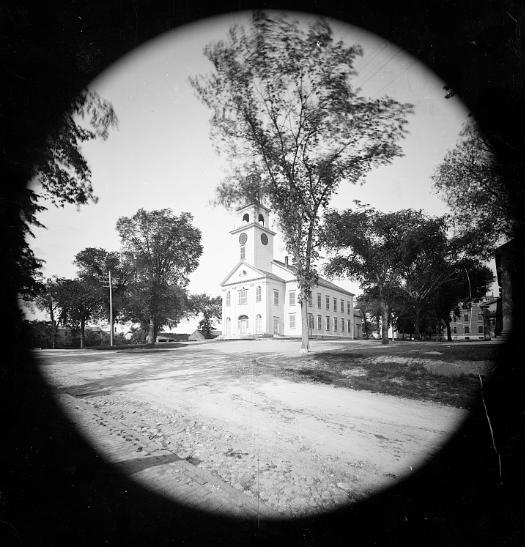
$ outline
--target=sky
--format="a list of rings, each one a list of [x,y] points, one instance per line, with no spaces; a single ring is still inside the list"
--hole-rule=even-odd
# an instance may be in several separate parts
[[[189,83],[189,77],[210,72],[213,67],[203,54],[203,46],[224,38],[232,24],[249,25],[249,12],[237,12],[192,23],[163,35],[131,52],[109,68],[88,86],[113,104],[119,120],[119,127],[111,131],[107,141],[91,141],[81,148],[92,170],[92,183],[99,202],[78,208],[71,205],[60,208],[44,203],[49,209],[38,217],[46,229],[33,228],[34,237],[29,242],[37,257],[45,260],[44,276],[74,277],[77,271],[73,263],[75,254],[87,247],[101,247],[109,251],[119,250],[120,242],[115,227],[119,217],[133,215],[138,209],[153,210],[169,208],[177,215],[187,211],[194,216],[193,224],[201,230],[204,250],[199,267],[190,277],[189,292],[219,295],[221,282],[237,262],[230,233],[236,222],[236,216],[222,208],[211,206],[215,188],[223,176],[224,160],[215,153],[209,137],[211,112],[199,101]],[[353,200],[359,200],[385,212],[409,208],[422,209],[432,215],[440,215],[448,211],[446,204],[431,191],[431,175],[446,153],[457,141],[459,132],[469,113],[458,98],[445,99],[444,83],[426,68],[422,63],[393,44],[365,30],[334,19],[327,19],[337,40],[362,46],[365,54],[356,61],[357,76],[353,81],[364,96],[375,97],[387,95],[399,101],[413,103],[415,114],[409,117],[408,135],[401,143],[405,156],[395,159],[391,165],[378,168],[368,174],[362,187],[345,183],[331,201],[331,206],[340,209],[351,207]],[[315,19],[316,15],[296,13],[290,14],[306,26]],[[360,293],[358,284],[347,281],[335,281],[339,285],[356,294]],[[175,332],[191,332],[195,327],[195,321],[181,323]],[[286,253],[282,241],[274,246],[276,259],[283,259]]]

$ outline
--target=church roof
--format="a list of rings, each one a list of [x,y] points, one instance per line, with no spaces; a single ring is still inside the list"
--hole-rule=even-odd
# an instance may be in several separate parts
[[[237,208],[235,212],[239,212],[245,209],[248,209],[254,206],[264,210],[264,211],[268,213],[272,211],[270,209],[261,203],[259,202],[253,201]]]
[[[342,293],[346,294],[350,296],[354,296],[354,294],[321,277],[318,278],[317,286],[335,290]],[[285,269],[295,274],[297,270],[295,266],[288,264],[282,262],[274,259],[273,262]]]
[[[261,277],[268,278],[284,283],[285,283],[285,280],[270,272],[260,269],[256,268],[245,261],[241,260],[231,271],[226,277],[220,284],[220,286],[224,286],[229,284],[228,281],[238,268],[242,264],[246,266],[250,269],[258,273]],[[238,283],[238,281],[235,281],[230,284]]]

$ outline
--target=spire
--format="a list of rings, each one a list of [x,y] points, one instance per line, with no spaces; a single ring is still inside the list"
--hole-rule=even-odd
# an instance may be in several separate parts
[[[261,177],[252,167],[252,171],[247,175],[246,180],[246,205],[253,203],[257,204],[257,205],[261,204],[262,200]]]

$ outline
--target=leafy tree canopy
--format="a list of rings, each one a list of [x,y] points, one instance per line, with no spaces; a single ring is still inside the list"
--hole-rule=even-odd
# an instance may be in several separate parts
[[[394,157],[403,155],[398,142],[406,132],[407,115],[412,112],[412,105],[400,103],[388,97],[366,98],[350,82],[357,74],[354,65],[355,59],[363,54],[361,46],[334,40],[331,28],[325,20],[314,21],[306,30],[297,22],[255,11],[249,30],[238,26],[232,27],[226,40],[207,46],[203,52],[214,66],[214,73],[190,79],[198,97],[212,110],[211,136],[218,152],[226,155],[234,173],[218,187],[217,201],[229,205],[253,190],[239,182],[239,173],[243,177],[255,170],[261,178],[261,187],[280,225],[289,253],[294,257],[302,301],[306,301],[317,278],[315,262],[318,257],[317,231],[320,215],[343,180],[355,183],[363,182],[365,174],[374,167],[390,163]],[[308,349],[307,310],[302,306],[303,349]]]
[[[190,213],[183,213],[178,217],[174,215],[170,209],[157,210],[150,212],[140,209],[133,217],[121,217],[117,222],[116,229],[120,236],[124,253],[128,260],[132,260],[139,275],[151,280],[168,283],[176,283],[182,286],[186,286],[189,280],[188,275],[196,269],[203,250],[201,242],[201,231],[190,223],[194,219]]]
[[[47,200],[57,206],[63,206],[67,203],[79,206],[98,199],[93,194],[91,169],[81,150],[82,143],[99,138],[104,140],[108,138],[110,128],[118,125],[118,120],[112,105],[93,91],[84,90],[74,100],[69,111],[65,112],[59,123],[55,125],[49,135],[45,146],[35,152],[33,165],[28,169],[28,181],[36,182],[37,192],[28,187],[17,194],[17,207],[16,216],[9,211],[5,213],[13,216],[9,266],[9,279],[11,287],[25,301],[33,300],[42,289],[41,268],[44,262],[35,256],[27,241],[27,236],[34,237],[31,231],[31,226],[43,227],[36,217],[47,208],[42,205],[42,200]]]
[[[335,252],[335,256],[331,257],[325,267],[326,274],[332,277],[348,277],[359,282],[362,289],[379,300],[382,311],[382,342],[388,344],[388,329],[390,309],[395,295],[408,264],[407,257],[414,258],[416,254],[415,247],[406,241],[406,233],[421,223],[424,217],[421,211],[406,210],[390,213],[383,213],[355,200],[356,209],[340,212],[333,210],[327,212],[321,235],[322,244],[327,250]]]
[[[75,255],[74,263],[78,268],[78,274],[82,277],[93,277],[99,279],[107,279],[110,270],[114,277],[119,274],[124,267],[120,259],[120,255],[118,252],[108,251],[102,248],[98,248],[88,247]]]
[[[132,265],[128,262],[121,260],[120,253],[113,251],[108,251],[102,248],[95,248],[89,247],[76,254],[73,263],[77,266],[79,278],[94,285],[98,284],[101,290],[100,306],[96,313],[97,319],[108,321],[110,317],[109,282],[111,277],[111,292],[112,316],[113,321],[118,321],[121,317],[125,302],[126,290],[134,275]]]
[[[149,212],[141,209],[131,217],[122,217],[117,222],[116,228],[121,239],[124,260],[131,264],[134,272],[134,278],[128,289],[128,304],[124,306],[128,317],[140,322],[144,326],[149,322],[148,342],[153,343],[160,327],[164,325],[174,326],[187,312],[185,288],[189,281],[189,274],[197,268],[203,250],[201,242],[201,231],[191,224],[193,218],[190,213],[183,213],[179,216],[175,216],[170,209],[157,210]]]
[[[42,196],[55,205],[63,207],[65,203],[79,205],[98,200],[93,194],[91,177],[92,173],[88,163],[81,151],[82,143],[99,138],[107,140],[110,128],[118,125],[118,120],[115,112],[110,102],[100,97],[96,92],[85,89],[74,100],[69,111],[65,112],[60,124],[57,124],[48,137],[46,146],[42,148],[34,168],[34,176],[42,190]]]
[[[470,119],[464,126],[460,134],[460,138],[454,148],[447,152],[441,164],[437,166],[432,178],[434,188],[437,194],[445,201],[452,211],[451,219],[464,248],[472,255],[487,259],[492,258],[495,245],[503,239],[512,237],[513,223],[509,214],[511,207],[507,190],[503,178],[500,174],[496,158],[488,141],[474,120]]]
[[[180,321],[192,313],[192,310],[188,303],[188,294],[186,289],[177,285],[152,283],[146,279],[138,279],[133,281],[126,287],[122,300],[122,306],[119,317],[123,321],[128,321],[140,325],[140,331],[145,333],[143,338],[147,337],[149,343],[154,343],[158,332],[164,327],[176,327]]]
[[[443,306],[448,304],[447,318],[461,293],[463,299],[474,298],[473,289],[486,292],[492,279],[491,271],[477,260],[463,256],[458,240],[447,238],[447,217],[430,217],[422,212],[409,209],[390,213],[383,213],[356,201],[357,209],[340,212],[331,211],[326,214],[322,235],[325,246],[336,253],[329,261],[325,269],[329,276],[346,276],[358,281],[366,294],[379,300],[383,311],[383,343],[388,341],[386,330],[389,322],[389,314],[397,312],[398,317],[411,316],[415,326],[415,334],[418,338],[420,320],[423,312],[440,318],[444,317]],[[445,301],[441,292],[447,287],[456,298]],[[469,291],[464,293],[465,281],[469,279],[469,270],[473,275],[474,284],[470,282]],[[438,311],[438,297],[441,293],[441,300]]]
[[[214,297],[209,296],[208,294],[203,293],[190,296],[190,305],[195,315],[201,317],[197,329],[204,331],[207,336],[211,336],[211,332],[214,328],[214,322],[221,319],[222,315],[222,299],[220,296]]]

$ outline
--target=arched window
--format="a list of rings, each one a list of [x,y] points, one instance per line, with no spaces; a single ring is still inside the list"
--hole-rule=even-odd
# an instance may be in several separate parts
[[[244,315],[240,315],[238,319],[238,330],[239,334],[244,334],[248,333],[248,316]]]
[[[243,219],[242,219],[244,223],[249,223],[249,215],[250,214],[246,213],[243,215]]]
[[[225,326],[225,334],[227,335],[231,334],[231,318],[227,317],[226,319]]]
[[[259,213],[258,222],[264,226],[265,222],[264,221],[264,217],[261,213],[260,215]]]
[[[261,333],[263,332],[262,327],[262,317],[259,313],[256,317],[256,333]]]

